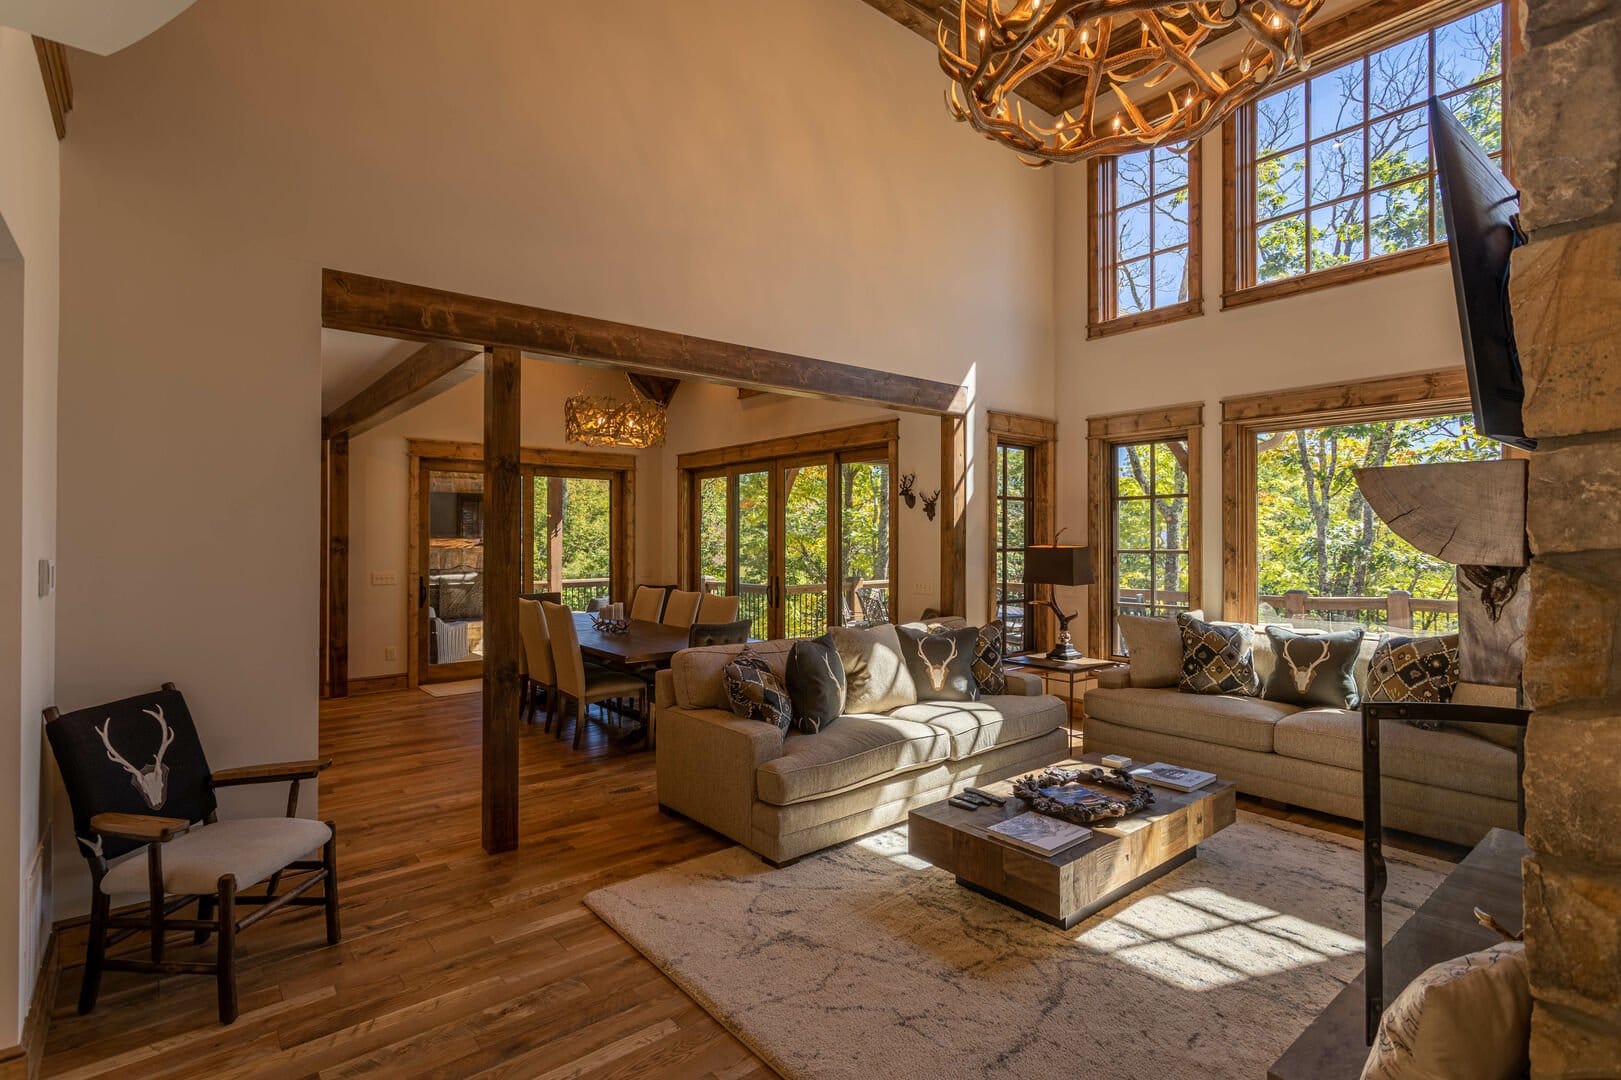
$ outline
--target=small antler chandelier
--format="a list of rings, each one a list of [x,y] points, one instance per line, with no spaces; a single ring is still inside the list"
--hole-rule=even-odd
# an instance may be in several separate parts
[[[662,445],[666,436],[666,410],[662,405],[644,396],[632,384],[632,398],[624,399],[576,394],[565,401],[565,433],[567,441],[588,445],[624,447],[642,449]]]
[[[1012,147],[1028,165],[1042,166],[1198,139],[1286,73],[1307,69],[1301,32],[1324,0],[982,0],[961,0],[955,36],[942,23],[938,36],[940,65],[951,80],[946,102],[952,115],[993,140]],[[1021,103],[1008,100],[1024,82],[1046,71],[1064,77],[1063,99],[1075,103],[1049,124],[1026,118]],[[1207,58],[1218,52],[1231,58],[1226,69]],[[1226,43],[1233,34],[1242,35],[1236,49]]]

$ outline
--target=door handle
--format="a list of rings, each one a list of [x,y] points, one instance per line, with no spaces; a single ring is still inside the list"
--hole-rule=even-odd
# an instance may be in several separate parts
[[[417,596],[419,609],[427,606],[427,589],[426,578],[423,576],[419,576],[418,583],[418,591]]]

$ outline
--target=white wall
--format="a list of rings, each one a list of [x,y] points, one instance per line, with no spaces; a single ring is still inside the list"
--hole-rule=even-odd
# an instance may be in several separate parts
[[[1052,386],[1053,181],[949,122],[929,44],[856,0],[777,0],[769,4],[633,0],[617,5],[517,4],[500,0],[203,0],[155,34],[109,58],[74,56],[77,111],[62,157],[63,251],[59,697],[70,708],[175,679],[187,692],[215,765],[312,755],[316,750],[320,267],[329,266],[976,386],[976,447],[986,405],[1043,412]],[[970,590],[983,608],[985,512],[970,510]]]
[[[1060,237],[1057,271],[1057,406],[1060,419],[1061,460],[1058,521],[1083,535],[1087,517],[1086,416],[1198,401],[1204,402],[1202,593],[1206,611],[1221,611],[1221,400],[1228,397],[1459,366],[1463,360],[1449,267],[1444,263],[1227,311],[1221,310],[1222,274],[1221,150],[1219,133],[1207,137],[1203,148],[1203,317],[1087,341],[1087,291],[1091,278],[1086,262],[1087,190],[1085,169],[1063,169],[1058,176],[1057,232]],[[1085,596],[1065,590],[1079,607]],[[1078,636],[1084,617],[1071,628]]]
[[[0,949],[0,1051],[16,1044],[50,917],[48,850],[44,842],[49,815],[40,711],[55,699],[55,598],[37,596],[37,560],[53,558],[56,544],[56,476],[59,231],[58,147],[31,39],[25,34],[0,27],[0,291],[0,566],[10,568],[0,574],[0,695],[4,695],[5,735],[0,745],[0,868]]]

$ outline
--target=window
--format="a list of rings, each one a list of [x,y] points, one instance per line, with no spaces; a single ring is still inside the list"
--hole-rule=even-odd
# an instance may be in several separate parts
[[[997,448],[995,463],[996,478],[995,573],[994,616],[1004,621],[1007,652],[1023,651],[1025,647],[1026,588],[1023,582],[1024,550],[1027,546],[1028,501],[1026,495],[1029,449],[1016,445],[1003,445]]]
[[[1037,608],[1031,602],[1047,599],[1051,587],[1027,585],[1024,580],[1025,548],[1032,544],[1052,543],[1055,478],[1053,467],[1056,443],[1056,423],[1050,420],[994,411],[989,414],[989,458],[991,465],[991,524],[990,606],[992,617],[1003,620],[1007,653],[1033,651],[1046,644],[1052,633],[1052,620],[1045,607]]]
[[[1429,97],[1440,96],[1484,147],[1500,158],[1503,146],[1503,7],[1496,4],[1404,39],[1265,96],[1241,112],[1233,129],[1238,180],[1235,218],[1237,267],[1228,267],[1230,292],[1328,273],[1320,285],[1360,275],[1354,268],[1332,275],[1332,271],[1387,258],[1386,270],[1444,258],[1445,227],[1436,192],[1426,110]]]
[[[1127,655],[1117,619],[1123,614],[1166,616],[1200,606],[1200,509],[1198,496],[1201,474],[1202,405],[1194,404],[1153,411],[1090,418],[1089,428],[1091,544],[1097,581],[1094,585],[1090,650],[1094,655],[1121,657]]]
[[[1335,385],[1327,396],[1316,389],[1225,400],[1224,503],[1235,510],[1224,524],[1224,615],[1230,619],[1278,621],[1313,627],[1361,626],[1375,632],[1443,633],[1457,630],[1456,568],[1415,550],[1380,521],[1359,493],[1353,472],[1359,468],[1500,458],[1502,446],[1478,436],[1470,419],[1467,381],[1460,370]]]
[[[1096,161],[1091,173],[1094,196],[1089,221],[1090,261],[1097,271],[1090,304],[1089,337],[1094,337],[1202,313],[1198,197],[1200,178],[1198,147],[1160,147]]]
[[[574,610],[585,610],[591,598],[613,596],[612,559],[615,541],[612,480],[600,477],[538,474],[530,477],[532,512],[529,591],[554,591],[562,593],[562,602]]]

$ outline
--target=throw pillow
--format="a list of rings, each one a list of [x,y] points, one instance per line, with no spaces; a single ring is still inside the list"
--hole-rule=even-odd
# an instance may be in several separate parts
[[[972,667],[976,687],[980,695],[1003,695],[1008,691],[1004,665],[1006,650],[1005,624],[998,618],[979,628]]]
[[[957,628],[939,627],[921,630],[901,626],[898,631],[907,664],[919,701],[977,701],[978,688],[972,671],[980,628],[970,626]]]
[[[792,720],[792,706],[788,692],[781,679],[771,671],[766,661],[755,654],[746,644],[722,672],[731,711],[739,717],[769,723],[786,733]]]
[[[1261,695],[1268,700],[1301,705],[1351,709],[1359,705],[1359,694],[1354,672],[1364,634],[1360,628],[1338,632],[1304,635],[1285,627],[1270,625],[1265,628],[1276,660]]]
[[[1253,652],[1253,629],[1247,625],[1206,623],[1186,612],[1176,616],[1182,642],[1182,662],[1179,688],[1182,692],[1201,694],[1230,694],[1258,696],[1260,684],[1255,670]]]
[[[846,678],[845,713],[886,713],[897,707],[917,703],[917,691],[903,653],[896,627],[890,623],[865,628],[833,627],[827,634],[839,655]]]
[[[1360,1077],[1364,1080],[1453,1080],[1467,1076],[1476,1080],[1516,1080],[1529,1074],[1531,1002],[1524,946],[1520,941],[1504,943],[1433,966],[1411,982],[1386,1011]]]
[[[1402,702],[1450,702],[1459,680],[1458,634],[1432,637],[1387,637],[1376,647],[1370,660],[1367,697],[1371,701]],[[1425,720],[1410,721],[1416,726],[1432,730],[1441,727],[1440,722]]]
[[[1130,685],[1135,688],[1166,688],[1178,685],[1182,669],[1183,655],[1182,637],[1176,618],[1168,616],[1148,616],[1121,614],[1116,618],[1130,661]],[[1187,613],[1193,618],[1202,620],[1205,616],[1201,608]]]
[[[831,724],[843,711],[846,688],[845,674],[837,650],[825,635],[820,639],[796,641],[791,648],[786,665],[786,682],[793,713],[793,727],[802,732],[814,734]]]

